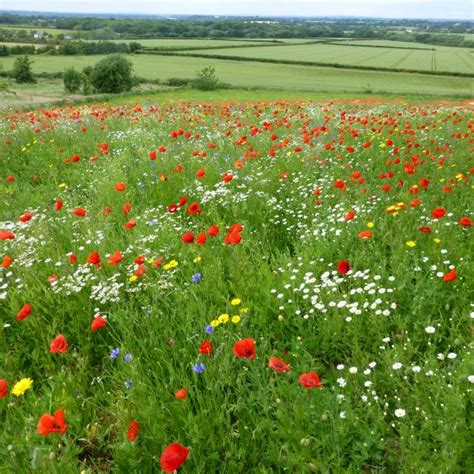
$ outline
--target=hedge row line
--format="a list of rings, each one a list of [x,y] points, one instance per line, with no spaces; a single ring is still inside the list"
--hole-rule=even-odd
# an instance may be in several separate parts
[[[135,54],[142,54],[185,57],[190,57],[248,62],[256,62],[277,64],[311,66],[355,70],[363,70],[384,72],[407,73],[413,73],[427,75],[448,76],[474,78],[474,74],[470,73],[441,71],[428,71],[412,69],[402,69],[372,66],[352,65],[347,65],[336,63],[326,63],[307,61],[301,61],[265,58],[255,58],[238,56],[211,54],[185,53],[161,51],[152,51],[138,50]]]

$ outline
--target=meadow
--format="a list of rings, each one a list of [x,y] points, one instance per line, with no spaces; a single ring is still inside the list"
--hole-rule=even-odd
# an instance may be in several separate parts
[[[396,100],[272,100],[247,92],[232,100],[204,101],[202,93],[188,91],[194,100],[127,99],[1,113],[0,124],[0,305],[2,317],[0,348],[0,470],[7,472],[172,472],[175,468],[184,473],[415,472],[472,473],[472,338],[472,162],[472,111],[466,103],[435,102],[412,105]],[[214,97],[233,97],[229,91],[217,91]]]
[[[196,71],[208,66],[214,67],[220,80],[235,87],[269,88],[306,91],[336,93],[351,92],[356,95],[365,92],[374,94],[427,95],[443,97],[472,97],[473,80],[468,77],[447,77],[409,73],[397,73],[386,71],[357,70],[284,64],[278,64],[176,56],[168,56],[140,54],[126,56],[133,64],[135,74],[146,79],[155,79],[166,80],[174,77],[188,79],[195,78]],[[34,62],[32,66],[34,72],[59,73],[70,66],[79,70],[100,60],[104,56],[42,56],[32,58]],[[5,71],[11,70],[15,58],[11,56],[0,59],[0,67]],[[265,50],[272,51],[280,47],[269,47]],[[234,53],[241,49],[235,48]],[[221,54],[222,50],[216,50]]]

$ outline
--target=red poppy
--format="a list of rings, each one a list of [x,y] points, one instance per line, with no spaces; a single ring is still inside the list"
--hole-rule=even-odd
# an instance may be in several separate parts
[[[317,373],[313,372],[303,373],[299,378],[299,381],[302,386],[306,388],[315,388],[315,387],[319,388],[323,386],[320,381],[319,375]]]
[[[199,207],[199,203],[195,202],[194,202],[188,207],[187,212],[189,214],[199,214],[201,213],[201,209]]]
[[[233,180],[233,178],[234,178],[232,174],[226,172],[222,177],[222,178],[225,184],[226,183],[227,183]]]
[[[151,153],[150,151],[149,158],[152,160],[156,160],[157,156],[157,153],[154,151],[152,151]]]
[[[364,230],[358,234],[358,237],[362,240],[366,240],[371,239],[373,235],[371,231],[369,230]]]
[[[187,232],[182,235],[181,239],[183,243],[188,244],[192,243],[194,240],[194,236],[192,232]]]
[[[352,211],[346,212],[348,213],[344,216],[344,220],[346,221],[349,221],[353,219],[355,216],[356,215],[354,211],[350,210]]]
[[[203,178],[205,175],[205,170],[203,169],[198,169],[196,172],[196,177],[201,178]]]
[[[420,233],[424,233],[428,234],[431,233],[432,230],[431,227],[427,226],[420,226],[422,227],[418,227],[420,228],[418,229]]]
[[[234,232],[238,233],[243,231],[243,226],[241,224],[237,223],[230,226],[229,225],[229,230],[230,232]]]
[[[140,265],[144,263],[145,261],[145,257],[141,256],[137,256],[134,261],[137,265]]]
[[[15,235],[10,231],[6,230],[0,230],[0,240],[15,239]]]
[[[130,441],[134,442],[139,433],[140,425],[140,423],[136,421],[131,420],[129,424],[129,428],[127,430],[127,435]]]
[[[186,389],[184,388],[183,388],[176,391],[175,396],[176,399],[180,399],[182,400],[186,398],[188,393]]]
[[[56,353],[60,352],[63,353],[67,352],[68,347],[68,343],[64,335],[61,334],[56,337],[51,341],[50,346],[50,352],[52,353]]]
[[[198,235],[196,238],[196,244],[199,245],[204,245],[206,242],[206,233],[203,232],[199,234]]]
[[[170,214],[171,212],[171,214],[176,212],[178,208],[177,204],[171,204],[169,205],[168,205],[167,209]]]
[[[226,234],[224,241],[226,245],[236,245],[240,243],[242,238],[242,237],[239,232],[230,232]]]
[[[251,359],[255,359],[255,340],[251,338],[246,338],[236,342],[233,347],[233,354],[238,357],[242,357]]]
[[[61,199],[57,199],[55,205],[55,211],[59,211],[63,206],[63,201]]]
[[[100,265],[100,256],[98,252],[97,251],[93,251],[89,256],[86,261],[86,263],[93,265]]]
[[[453,268],[443,276],[443,281],[448,282],[456,280],[457,276],[456,270]]]
[[[0,399],[6,397],[8,393],[8,384],[7,380],[3,379],[0,379]]]
[[[128,215],[132,208],[132,207],[131,203],[127,202],[123,205],[122,209],[122,213],[125,215]]]
[[[216,225],[211,225],[208,230],[207,233],[209,236],[215,236],[219,234],[219,227]]]
[[[25,223],[31,220],[33,216],[32,213],[27,212],[20,216],[19,221],[23,223]]]
[[[127,230],[131,230],[132,229],[137,225],[137,221],[134,219],[131,220],[124,224],[124,226]]]
[[[446,214],[446,210],[443,208],[437,208],[432,211],[432,217],[435,219],[439,219],[445,216]]]
[[[140,264],[135,271],[134,274],[137,277],[142,277],[146,272],[146,267],[144,265]]]
[[[274,356],[271,356],[269,360],[269,367],[274,370],[274,371],[279,373],[282,372],[286,372],[290,371],[290,365],[287,364],[283,361]]]
[[[172,472],[180,467],[185,461],[188,456],[190,451],[179,443],[172,443],[165,448],[162,453],[160,459],[160,464],[162,469],[166,472]]]
[[[200,344],[199,349],[199,353],[202,354],[211,354],[213,351],[212,345],[210,340],[206,339],[203,343]]]
[[[16,318],[19,322],[20,321],[26,318],[30,315],[32,310],[32,307],[29,303],[23,305],[23,306],[17,314]]]
[[[459,222],[460,225],[464,227],[471,227],[472,225],[472,220],[468,217],[462,217]]]
[[[114,186],[116,191],[121,192],[125,191],[126,187],[126,184],[123,182],[118,182],[117,184],[116,182]]]
[[[90,328],[92,331],[96,331],[102,328],[107,325],[107,321],[104,317],[100,316],[98,316],[94,318],[90,326]]]
[[[69,256],[69,260],[70,264],[74,265],[75,263],[76,265],[77,259],[76,255],[75,255],[71,253]]]
[[[37,431],[40,435],[45,436],[53,433],[57,433],[64,434],[66,431],[68,426],[65,422],[64,415],[64,410],[60,409],[55,412],[54,415],[46,414],[42,415],[37,425]]]
[[[112,254],[109,258],[109,264],[112,266],[118,265],[123,259],[123,257],[120,251],[116,251],[116,252]]]
[[[338,272],[342,274],[346,274],[351,270],[350,263],[348,260],[344,260],[339,262],[337,268]]]
[[[187,203],[187,197],[185,196],[183,196],[178,203],[178,206],[182,207],[183,206]]]
[[[334,186],[335,188],[344,190],[346,189],[346,185],[344,181],[340,180],[336,180],[334,184]]]
[[[85,217],[87,212],[86,209],[82,208],[77,208],[72,211],[72,213],[76,216],[81,217]]]
[[[5,269],[9,267],[11,264],[13,260],[9,255],[5,256],[2,262],[1,267]]]

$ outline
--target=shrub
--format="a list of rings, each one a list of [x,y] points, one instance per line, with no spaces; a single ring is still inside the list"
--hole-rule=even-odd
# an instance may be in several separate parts
[[[70,93],[74,93],[78,91],[81,87],[83,80],[83,76],[80,72],[73,68],[69,68],[65,70],[63,79],[64,83],[64,87],[66,91]]]
[[[32,62],[27,55],[23,56],[16,57],[13,67],[12,73],[13,77],[17,83],[35,83],[36,81],[32,72],[31,67]]]
[[[133,85],[132,66],[131,62],[121,55],[115,54],[106,57],[97,63],[92,69],[90,73],[90,82],[95,90],[100,93],[117,93],[127,91],[131,89]]]
[[[196,72],[196,78],[193,82],[193,87],[198,89],[207,91],[210,90],[215,90],[219,88],[219,80],[216,75],[214,67],[208,66]]]

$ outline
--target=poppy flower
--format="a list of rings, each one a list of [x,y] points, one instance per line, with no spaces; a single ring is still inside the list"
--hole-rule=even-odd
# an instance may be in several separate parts
[[[471,227],[472,225],[472,220],[468,217],[462,217],[459,222],[460,225],[464,227]]]
[[[116,251],[116,252],[112,254],[109,258],[109,264],[112,266],[118,265],[123,259],[123,257],[120,251]]]
[[[125,191],[126,187],[126,184],[123,182],[118,182],[117,184],[116,182],[114,186],[116,191],[121,192]]]
[[[100,265],[100,256],[98,252],[97,251],[93,251],[89,256],[86,261],[86,263],[93,265]]]
[[[74,265],[75,263],[76,265],[77,259],[76,255],[75,255],[71,253],[69,256],[69,260],[70,264]]]
[[[366,240],[371,239],[373,235],[371,231],[369,230],[364,230],[358,234],[358,237],[362,240]]]
[[[230,232],[234,232],[238,233],[243,231],[243,226],[241,224],[237,223],[230,226],[229,225],[229,230]]]
[[[19,221],[23,223],[25,223],[31,220],[33,216],[32,213],[27,212],[20,216]]]
[[[448,282],[456,280],[457,276],[456,270],[453,268],[443,276],[443,281]]]
[[[144,263],[145,261],[145,257],[141,256],[137,256],[134,261],[135,264],[140,265]]]
[[[157,153],[154,151],[152,151],[151,153],[150,151],[149,158],[152,160],[156,160],[157,156]]]
[[[432,211],[432,217],[435,219],[439,219],[445,216],[446,214],[446,210],[443,208],[437,208]]]
[[[282,372],[286,372],[290,371],[290,366],[283,361],[274,356],[271,356],[269,360],[269,367],[278,373]]]
[[[132,229],[137,225],[137,221],[134,219],[131,220],[124,224],[124,226],[127,230],[131,230]]]
[[[17,314],[16,318],[19,322],[20,321],[26,318],[30,315],[32,310],[32,307],[29,303],[23,305],[23,306]]]
[[[132,206],[129,202],[125,202],[122,208],[122,212],[124,215],[128,215],[132,208]]]
[[[198,235],[196,238],[196,244],[199,245],[204,245],[206,242],[206,233],[203,232],[199,234]]]
[[[431,233],[432,230],[431,227],[427,226],[420,226],[422,227],[418,227],[420,228],[418,229],[420,233],[424,233],[428,234]]]
[[[344,220],[347,221],[348,221],[352,220],[355,216],[355,212],[351,210],[352,211],[347,212],[345,216],[344,215]]]
[[[199,178],[203,178],[205,175],[205,170],[203,169],[198,169],[196,172],[196,177]]]
[[[81,217],[85,217],[87,212],[86,209],[82,208],[77,208],[72,211],[72,213],[76,216]]]
[[[172,443],[165,448],[162,453],[160,459],[160,464],[162,469],[166,472],[172,472],[178,469],[184,463],[188,456],[190,451],[179,443]]]
[[[199,203],[195,202],[194,202],[188,207],[187,212],[187,213],[192,215],[201,213],[201,209],[199,207]]]
[[[15,235],[10,231],[6,230],[0,230],[0,240],[2,240],[15,239]]]
[[[348,260],[344,260],[339,262],[337,268],[338,272],[342,274],[346,274],[351,270],[350,263]]]
[[[51,341],[50,346],[50,352],[52,353],[56,353],[60,352],[63,353],[67,352],[68,347],[68,343],[64,335],[61,334],[56,337]]]
[[[130,441],[134,442],[139,433],[140,425],[140,423],[136,421],[131,420],[129,424],[129,428],[127,430],[127,435]]]
[[[134,274],[138,278],[143,276],[146,272],[146,268],[144,265],[140,264],[135,271]]]
[[[236,245],[240,243],[242,238],[242,236],[237,232],[228,232],[230,233],[226,234],[224,241],[226,245]]]
[[[227,183],[233,180],[234,176],[231,174],[226,172],[222,177],[224,183]]]
[[[251,359],[255,359],[255,340],[251,338],[246,338],[236,342],[233,347],[233,354],[237,357],[242,357]]]
[[[185,196],[183,196],[178,203],[178,206],[182,207],[183,206],[187,203],[187,197]]]
[[[94,318],[90,326],[90,328],[92,331],[96,331],[102,328],[107,325],[107,320],[101,316],[98,316]]]
[[[0,379],[0,399],[6,397],[8,393],[8,384],[7,380],[3,379]]]
[[[194,236],[192,232],[187,232],[182,235],[181,239],[183,243],[188,244],[192,243],[194,240]]]
[[[340,180],[336,180],[334,184],[334,188],[344,190],[346,189],[346,183],[344,181]]]
[[[61,199],[57,199],[55,205],[55,211],[60,211],[63,206],[63,201]]]
[[[299,381],[302,386],[306,388],[315,388],[315,387],[319,388],[323,386],[320,381],[319,375],[317,373],[313,372],[303,373],[299,378]]]
[[[65,422],[64,415],[64,410],[60,409],[55,412],[54,415],[46,414],[42,415],[37,425],[37,431],[40,435],[45,436],[50,434],[57,433],[64,434],[66,431],[68,426]]]
[[[209,236],[215,236],[219,234],[219,227],[216,225],[211,225],[208,230],[207,233]]]
[[[175,396],[176,399],[180,399],[182,400],[186,398],[188,393],[186,389],[184,388],[183,388],[176,391]]]
[[[211,354],[213,351],[212,345],[210,340],[206,339],[203,343],[200,344],[199,349],[199,353],[204,355],[205,354]]]
[[[10,256],[9,257],[8,255],[4,257],[2,262],[1,267],[5,269],[9,267],[11,264],[13,260]]]
[[[171,214],[176,212],[178,208],[177,204],[171,204],[167,206],[168,213],[172,213]]]

